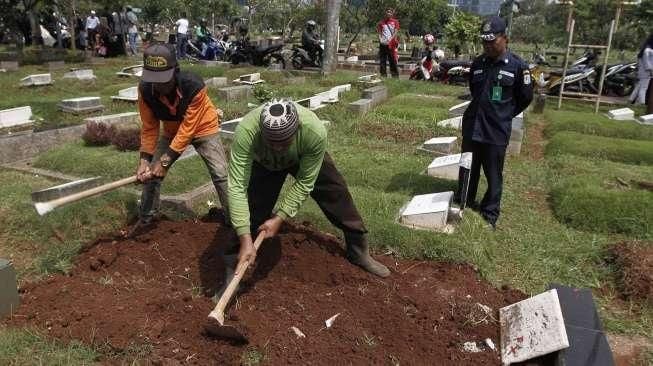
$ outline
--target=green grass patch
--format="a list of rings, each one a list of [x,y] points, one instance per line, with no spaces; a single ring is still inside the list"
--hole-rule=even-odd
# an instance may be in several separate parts
[[[564,110],[545,110],[545,116],[551,123],[547,126],[546,133],[548,137],[553,137],[556,133],[564,131],[576,132],[589,135],[638,140],[653,140],[653,127],[639,124],[633,121],[618,121],[612,120],[602,114],[595,114],[591,112],[572,112]]]
[[[99,359],[99,354],[94,350],[76,341],[67,344],[57,341],[52,340],[34,330],[24,329],[0,328],[0,364],[5,365],[88,365],[96,364]]]
[[[591,157],[619,162],[634,164],[642,164],[653,165],[653,141],[642,141],[586,135],[575,132],[561,132],[554,135],[547,146],[546,151],[548,155],[565,154],[569,154],[586,157]]]

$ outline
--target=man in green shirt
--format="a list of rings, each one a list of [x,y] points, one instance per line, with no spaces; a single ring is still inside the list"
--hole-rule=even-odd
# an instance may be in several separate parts
[[[295,216],[304,200],[310,195],[317,203],[331,223],[343,231],[345,237],[347,258],[350,262],[380,277],[387,277],[390,273],[387,267],[373,259],[370,255],[365,235],[367,231],[344,181],[326,150],[327,142],[327,133],[323,124],[313,112],[291,101],[284,100],[270,102],[248,113],[237,127],[231,149],[228,176],[228,193],[232,224],[239,237],[240,244],[239,261],[254,261],[256,254],[253,244],[252,232],[266,231],[266,239],[275,236],[284,220]],[[288,190],[279,198],[280,191],[289,173],[296,178]],[[273,212],[276,203],[277,209]]]

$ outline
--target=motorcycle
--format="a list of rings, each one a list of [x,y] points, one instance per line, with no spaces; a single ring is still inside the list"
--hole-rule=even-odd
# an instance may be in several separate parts
[[[417,68],[414,69],[409,77],[410,80],[418,80],[435,81],[434,75],[440,71],[440,67],[437,61],[444,58],[444,54],[443,51],[438,49],[434,51],[427,51],[427,55],[422,58]]]
[[[283,48],[284,44],[282,43],[265,47],[265,46],[258,47],[251,44],[246,37],[244,39],[233,42],[228,52],[232,63],[236,65],[240,63],[248,63],[254,66],[269,66],[272,64],[280,64],[282,69],[285,69],[285,60],[281,52]]]
[[[209,41],[203,45],[202,42],[196,41],[189,39],[187,41],[188,57],[198,60],[215,60],[228,61],[228,51],[231,43],[223,38],[217,39],[212,36],[208,36]]]
[[[612,94],[623,97],[631,94],[636,84],[637,79],[636,75],[637,71],[637,63],[634,62],[630,63],[623,63],[607,66],[603,87],[603,94]],[[599,77],[595,77],[595,89],[598,90]],[[600,75],[601,70],[600,69],[601,66],[597,66],[597,75]]]
[[[469,81],[469,77],[472,61],[464,61],[444,60],[439,65],[439,70],[434,75],[435,79],[441,82],[446,83],[453,84],[466,85]]]
[[[292,47],[291,63],[295,69],[301,69],[306,66],[311,67],[321,67],[323,61],[318,57],[316,52],[312,58],[307,50],[300,46],[296,45]],[[324,50],[323,42],[319,46]]]

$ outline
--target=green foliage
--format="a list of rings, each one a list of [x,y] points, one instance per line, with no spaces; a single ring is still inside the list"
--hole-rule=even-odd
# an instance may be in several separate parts
[[[262,84],[258,84],[254,86],[253,94],[254,96],[257,101],[262,104],[263,103],[267,102],[275,98],[275,91],[271,88],[266,85]]]
[[[653,165],[653,141],[641,141],[586,135],[574,132],[560,132],[553,136],[547,146],[546,151],[548,155],[565,154],[569,154],[587,157],[596,157],[613,161],[635,164],[642,164]]]
[[[445,27],[445,43],[450,49],[464,51],[469,48],[469,46],[477,41],[481,22],[480,18],[474,15],[463,12],[458,12],[453,15],[449,23]]]
[[[548,120],[553,121],[546,127],[546,133],[550,138],[559,132],[564,131],[578,132],[583,134],[626,139],[653,141],[653,128],[639,124],[633,121],[618,121],[612,120],[603,115],[590,112],[572,112],[549,109],[544,112]]]

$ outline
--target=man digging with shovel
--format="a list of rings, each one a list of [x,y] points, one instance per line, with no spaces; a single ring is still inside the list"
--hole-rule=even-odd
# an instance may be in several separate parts
[[[139,220],[128,233],[130,237],[149,229],[159,208],[160,184],[171,166],[189,144],[193,145],[207,167],[224,211],[225,223],[229,224],[227,189],[227,166],[225,154],[219,135],[219,113],[207,94],[207,90],[201,78],[189,72],[180,71],[176,61],[175,50],[163,44],[155,44],[144,50],[144,67],[141,81],[138,88],[139,93],[138,104],[142,122],[140,156],[140,160],[137,170],[137,177],[144,185],[140,203]],[[159,137],[160,126],[163,122],[163,135]]]
[[[256,253],[252,238],[252,232],[265,232],[265,237],[270,238],[276,235],[284,220],[295,216],[304,200],[310,195],[317,203],[331,223],[343,231],[346,244],[346,256],[350,262],[377,276],[386,277],[390,274],[388,268],[371,257],[365,235],[367,231],[362,219],[355,206],[344,179],[326,150],[327,142],[327,133],[323,124],[313,112],[291,101],[280,100],[270,102],[248,113],[237,128],[231,150],[229,168],[229,203],[231,210],[231,221],[240,241],[239,263],[247,262],[253,263]],[[295,178],[288,190],[279,198],[281,189],[289,173]],[[233,272],[227,264],[228,280]],[[277,209],[273,211],[276,203]]]

